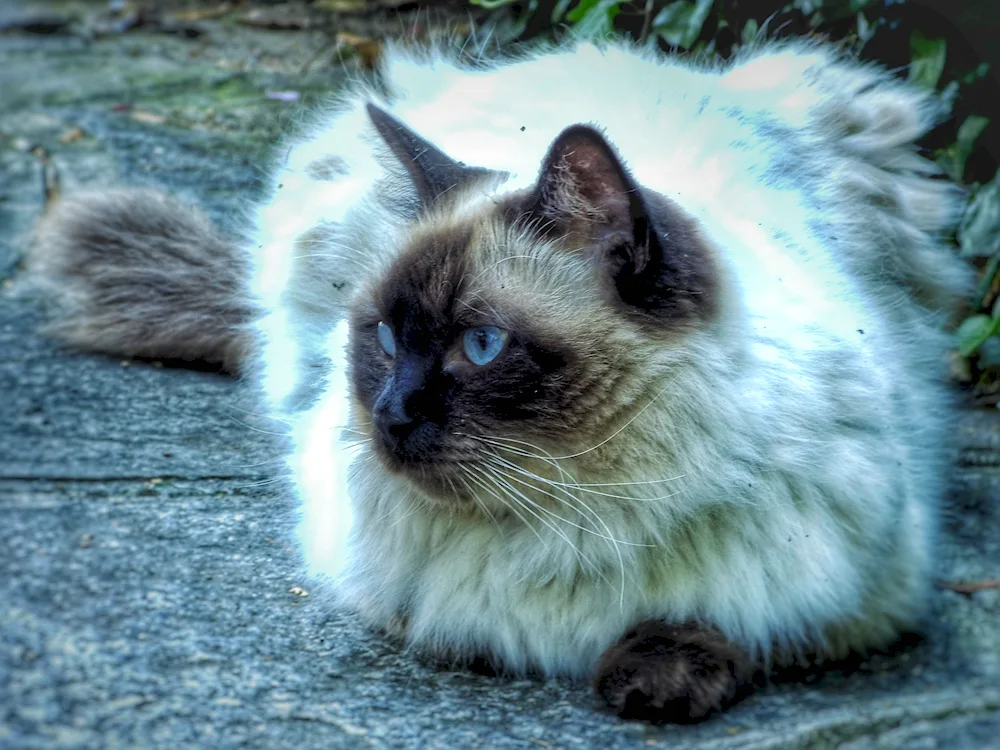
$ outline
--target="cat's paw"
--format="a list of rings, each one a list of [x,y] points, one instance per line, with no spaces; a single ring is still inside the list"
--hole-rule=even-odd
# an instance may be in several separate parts
[[[624,718],[660,723],[690,723],[699,721],[745,696],[749,692],[754,665],[751,659],[717,632],[694,625],[672,626],[660,621],[648,620],[638,624],[602,655],[595,674],[595,687],[598,695],[612,709]]]

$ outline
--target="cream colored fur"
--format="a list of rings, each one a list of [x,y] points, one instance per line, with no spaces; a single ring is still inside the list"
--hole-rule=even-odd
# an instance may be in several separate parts
[[[294,451],[289,460],[301,502],[299,535],[309,572],[334,586],[338,601],[418,646],[452,656],[492,652],[510,669],[579,677],[588,675],[602,651],[639,618],[700,619],[765,659],[777,648],[835,654],[885,643],[924,611],[947,462],[948,396],[942,382],[946,341],[939,331],[949,306],[967,283],[967,272],[938,240],[959,209],[960,195],[915,154],[912,144],[940,115],[931,97],[824,47],[801,45],[763,46],[723,70],[617,47],[569,46],[504,64],[464,70],[441,55],[389,49],[383,69],[389,100],[360,82],[318,118],[305,139],[290,143],[269,202],[259,210],[253,289],[262,305],[260,378],[271,408],[294,425]],[[590,122],[602,128],[640,183],[672,199],[698,221],[723,270],[722,309],[716,321],[669,345],[607,312],[578,261],[540,263],[535,287],[523,296],[541,314],[564,322],[568,341],[597,337],[620,348],[624,412],[610,415],[596,435],[554,435],[540,447],[559,459],[546,484],[516,487],[549,512],[512,514],[483,486],[472,486],[495,515],[449,513],[383,470],[364,442],[369,426],[348,395],[345,310],[354,296],[367,293],[402,245],[409,224],[391,155],[381,145],[363,109],[368,100],[382,106],[456,160],[509,172],[511,181],[461,196],[454,212],[473,217],[503,192],[532,184],[550,142],[567,125]],[[477,271],[504,274],[502,258],[481,257]],[[578,500],[555,504],[565,489]]]

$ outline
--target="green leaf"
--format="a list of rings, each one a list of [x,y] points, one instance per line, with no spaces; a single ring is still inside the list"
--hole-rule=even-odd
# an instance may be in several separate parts
[[[661,35],[669,44],[678,45],[689,16],[693,13],[694,6],[689,2],[673,2],[662,9],[654,18],[652,24],[653,31]]]
[[[671,45],[687,49],[691,47],[699,36],[713,4],[713,0],[697,0],[693,2],[683,0],[679,2],[673,2],[662,9],[653,20],[652,25],[653,30]]]
[[[981,371],[989,369],[996,371],[1000,365],[1000,341],[994,336],[986,340],[976,352],[977,364],[977,369]]]
[[[822,0],[795,0],[792,4],[795,9],[800,11],[804,15],[808,15],[818,10],[822,4]]]
[[[490,10],[496,9],[510,5],[518,0],[470,0],[470,3]]]
[[[1000,252],[1000,170],[997,175],[988,183],[980,187],[966,209],[958,230],[958,237],[962,255],[966,257],[988,257]]]
[[[866,16],[859,11],[856,18],[857,30],[857,35],[860,41],[865,45],[873,37],[877,28],[875,24],[870,23]]]
[[[966,161],[973,150],[975,142],[990,122],[989,118],[978,116],[969,116],[960,126],[955,143],[939,151],[936,158],[937,163],[944,169],[951,178],[957,181],[961,181],[964,174]]]
[[[969,116],[963,122],[959,129],[955,143],[943,149],[939,152],[936,160],[952,179],[961,182],[964,175],[966,163],[974,148],[976,140],[990,123],[989,118],[978,116]]]
[[[741,44],[745,46],[752,45],[757,39],[759,28],[758,22],[754,19],[749,19],[745,24],[741,32]]]
[[[990,67],[988,62],[982,62],[972,71],[963,77],[963,82],[967,84],[971,84],[986,76]]]
[[[598,4],[601,0],[581,0],[581,2],[572,10],[567,15],[567,20],[573,23],[577,23],[583,20],[589,12],[591,12]]]
[[[958,142],[970,150],[974,142],[979,136],[990,122],[990,118],[972,115],[967,118],[960,127],[958,134]]]
[[[997,275],[1000,270],[1000,253],[991,257],[981,273],[978,281],[974,298],[974,304],[976,309],[983,308],[994,287],[994,282],[997,281]]]
[[[987,315],[979,314],[967,318],[959,327],[955,334],[957,345],[960,353],[967,357],[974,353],[980,346],[996,332],[999,322]]]
[[[914,31],[911,36],[910,45],[912,57],[909,70],[909,81],[917,85],[932,88],[936,87],[944,69],[947,45],[945,39],[928,39],[919,31]]]
[[[518,3],[515,7],[513,12],[498,15],[490,33],[499,43],[504,44],[522,38],[532,19],[538,11],[538,0],[529,0],[525,3]],[[505,2],[505,0],[486,0],[490,2]]]
[[[614,31],[614,20],[620,11],[620,5],[626,0],[581,0],[580,4],[566,15],[567,20],[573,23],[580,34],[585,37],[591,37],[606,36]]]
[[[939,99],[943,108],[942,115],[951,113],[960,91],[960,84],[954,80],[946,84],[939,94]]]

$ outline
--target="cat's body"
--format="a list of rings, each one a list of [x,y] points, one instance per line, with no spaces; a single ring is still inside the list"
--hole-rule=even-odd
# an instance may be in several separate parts
[[[388,98],[359,83],[305,140],[291,143],[260,212],[250,258],[260,360],[251,366],[273,411],[292,425],[291,469],[303,504],[299,535],[308,569],[333,583],[340,600],[416,648],[459,659],[484,656],[510,671],[584,677],[599,669],[598,690],[622,712],[661,718],[696,718],[732,698],[752,667],[806,652],[830,656],[886,644],[921,618],[929,591],[938,502],[944,490],[949,401],[943,384],[945,315],[967,282],[967,270],[938,243],[960,202],[952,185],[929,179],[911,144],[938,116],[930,97],[818,46],[765,47],[726,71],[702,69],[612,46],[600,51],[585,44],[474,72],[438,57],[389,52],[383,69]],[[464,330],[501,331],[503,352],[478,368],[462,352]],[[70,235],[57,215],[47,236]],[[638,623],[651,630],[614,645]]]

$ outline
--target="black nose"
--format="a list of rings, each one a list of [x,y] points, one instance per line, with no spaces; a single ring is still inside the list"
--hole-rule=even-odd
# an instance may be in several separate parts
[[[374,423],[386,444],[391,451],[398,451],[403,443],[419,424],[420,420],[409,414],[400,399],[391,398],[379,399],[374,412]]]
[[[443,401],[435,388],[434,361],[426,357],[421,358],[410,354],[398,354],[392,372],[373,406],[373,422],[386,448],[400,458],[409,461],[418,461],[425,458],[435,449],[438,435],[438,430],[434,423],[435,405]]]

